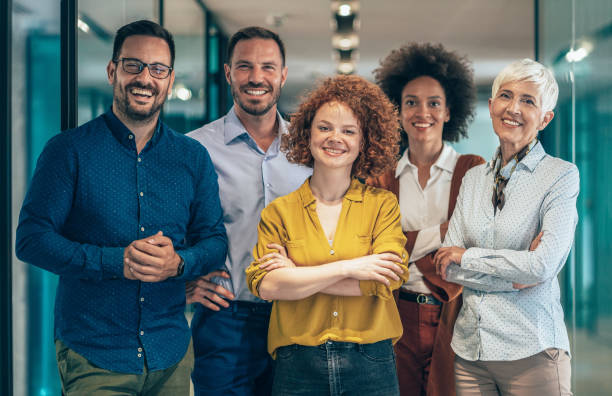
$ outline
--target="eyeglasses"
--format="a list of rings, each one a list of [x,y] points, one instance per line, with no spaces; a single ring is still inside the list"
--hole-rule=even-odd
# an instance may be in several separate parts
[[[145,67],[147,67],[149,71],[150,76],[157,79],[164,79],[168,77],[170,73],[173,68],[159,63],[148,64],[134,58],[120,58],[122,59],[112,61],[116,64],[120,62],[122,63],[122,68],[126,73],[133,74],[140,74]]]

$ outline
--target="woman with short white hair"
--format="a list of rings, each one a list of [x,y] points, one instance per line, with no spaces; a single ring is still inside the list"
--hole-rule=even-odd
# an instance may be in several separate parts
[[[437,270],[446,280],[463,285],[463,305],[456,322],[451,345],[455,353],[455,381],[458,395],[571,395],[569,341],[564,321],[557,278],[570,252],[577,220],[576,201],[579,190],[579,173],[575,165],[546,154],[537,134],[551,122],[558,95],[558,86],[551,71],[534,60],[524,59],[508,65],[494,80],[489,107],[493,128],[501,143],[491,162],[470,169],[464,178],[445,240],[434,259]],[[484,277],[495,280],[484,283],[477,281]]]

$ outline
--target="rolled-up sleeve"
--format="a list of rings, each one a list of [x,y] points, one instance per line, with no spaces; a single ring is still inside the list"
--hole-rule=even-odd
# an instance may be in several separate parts
[[[372,253],[377,254],[389,252],[397,255],[402,258],[402,263],[399,264],[403,271],[399,276],[400,280],[391,280],[388,286],[380,282],[369,280],[359,282],[359,286],[361,291],[364,296],[376,296],[385,299],[393,298],[392,291],[400,287],[409,278],[408,263],[409,256],[405,249],[406,239],[401,227],[400,218],[400,209],[397,200],[393,194],[389,192],[385,192],[385,196],[380,205],[373,231]]]

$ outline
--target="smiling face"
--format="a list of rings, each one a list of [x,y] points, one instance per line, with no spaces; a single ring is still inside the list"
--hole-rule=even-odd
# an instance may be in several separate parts
[[[410,142],[413,144],[418,142],[423,143],[433,141],[441,143],[444,123],[450,120],[450,112],[446,104],[446,96],[443,88],[437,80],[428,76],[422,76],[412,80],[405,85],[402,91],[401,113],[400,115],[402,127],[407,134]]]
[[[350,174],[353,165],[359,154],[363,139],[363,135],[359,123],[352,110],[342,103],[336,102],[329,102],[322,105],[317,111],[313,119],[310,131],[310,149],[314,162],[314,169],[344,169]]]
[[[239,41],[234,48],[230,65],[224,64],[226,78],[231,87],[231,91],[235,103],[241,111],[253,116],[261,116],[272,110],[276,110],[276,104],[280,96],[282,87],[286,81],[287,69],[283,64],[280,49],[277,43],[272,39],[253,38]]]
[[[512,151],[517,151],[524,147],[536,137],[538,132],[546,127],[555,114],[551,111],[543,112],[542,107],[541,97],[537,87],[534,83],[522,81],[504,83],[498,90],[494,98],[489,99],[489,108],[494,130],[499,139],[503,150],[505,146],[512,147]]]
[[[146,66],[139,74],[131,74],[124,71],[121,62],[115,63],[111,60],[107,67],[108,81],[113,87],[113,108],[119,117],[134,122],[146,122],[158,116],[161,108],[166,99],[174,81],[174,71],[165,79],[152,78]],[[162,64],[167,66],[171,65],[171,56],[169,47],[165,40],[156,37],[141,35],[134,35],[126,38],[119,53],[119,59],[126,58],[132,58],[148,64]]]

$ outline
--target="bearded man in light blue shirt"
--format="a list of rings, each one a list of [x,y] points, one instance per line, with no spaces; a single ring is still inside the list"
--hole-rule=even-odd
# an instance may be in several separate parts
[[[569,343],[560,300],[560,290],[557,278],[571,250],[577,219],[576,201],[579,191],[579,172],[575,165],[546,154],[537,136],[555,116],[553,112],[558,96],[558,86],[551,71],[533,60],[525,59],[510,64],[495,79],[489,104],[493,128],[500,141],[500,146],[491,162],[472,168],[464,178],[445,240],[435,257],[438,272],[449,281],[464,285],[463,305],[456,322],[451,345],[455,353],[455,379],[457,395],[571,395]]]
[[[273,362],[267,352],[267,336],[271,304],[253,296],[246,286],[245,271],[252,261],[252,249],[257,240],[257,227],[262,209],[277,197],[285,195],[297,189],[312,172],[309,168],[289,163],[284,154],[279,151],[281,136],[286,132],[286,123],[277,111],[277,102],[287,76],[284,46],[278,35],[264,28],[248,27],[239,31],[230,39],[225,73],[234,101],[232,109],[223,117],[188,134],[207,148],[218,176],[220,198],[223,211],[223,220],[228,236],[228,253],[225,263],[220,263],[217,270],[187,285],[187,302],[195,302],[195,314],[192,322],[195,362],[193,377],[195,395],[270,395],[273,376]]]

